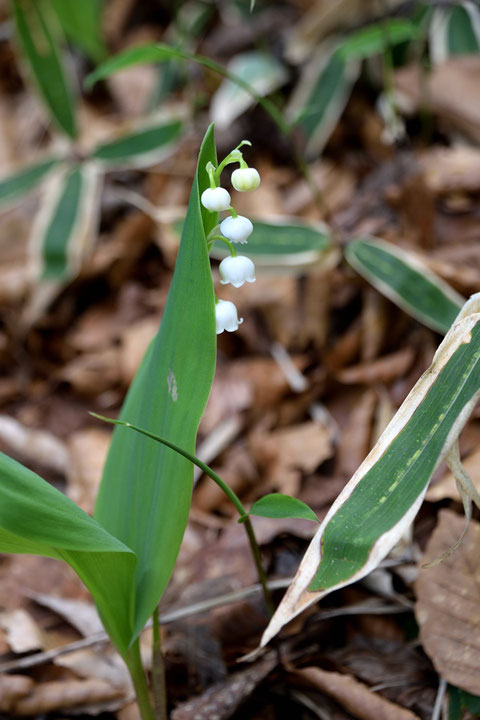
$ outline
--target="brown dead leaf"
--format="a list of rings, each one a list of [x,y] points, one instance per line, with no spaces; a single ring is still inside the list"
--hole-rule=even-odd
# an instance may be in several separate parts
[[[19,454],[28,461],[50,468],[61,474],[65,472],[68,462],[68,453],[63,442],[51,433],[42,429],[29,427],[11,417],[4,415],[0,415],[0,444],[8,447],[9,450]]]
[[[92,514],[111,437],[111,432],[97,428],[89,428],[72,434],[68,443],[70,458],[67,467],[67,493],[70,498],[87,513]]]
[[[28,652],[35,650],[44,649],[44,641],[41,629],[30,614],[21,608],[0,613],[0,627],[6,631],[9,645],[13,652],[18,653]]]
[[[341,382],[347,384],[368,383],[366,384],[378,383],[388,383],[404,375],[409,369],[415,357],[415,350],[411,347],[405,347],[398,351],[384,356],[372,362],[359,364],[355,366],[352,366],[338,372],[337,379]]]
[[[436,502],[443,499],[448,498],[461,502],[461,498],[457,487],[454,475],[448,470],[438,482],[433,483],[429,488],[427,492],[426,499],[431,502]],[[465,469],[470,476],[475,487],[480,493],[480,448],[475,450],[465,458],[462,458],[462,463]]]
[[[253,691],[275,667],[277,663],[276,653],[271,652],[253,665],[232,675],[224,682],[215,684],[200,696],[195,698],[176,707],[172,713],[172,720],[213,720],[226,720],[231,717],[240,704],[250,696]]]
[[[34,687],[28,695],[21,698],[11,706],[11,714],[20,716],[31,715],[36,715],[62,709],[71,709],[93,704],[105,703],[122,697],[122,692],[105,681],[96,679],[74,680],[46,682]]]
[[[341,673],[325,671],[317,667],[309,667],[297,671],[292,674],[293,679],[298,680],[323,692],[332,697],[357,719],[362,720],[416,720],[420,720],[416,714],[391,702],[377,693],[373,693],[368,687],[351,676],[341,674]]]
[[[372,428],[377,400],[377,393],[372,389],[367,389],[355,404],[349,416],[348,422],[340,436],[340,440],[337,452],[337,471],[349,478],[364,460],[372,446]]]
[[[249,441],[252,454],[263,470],[265,485],[271,489],[275,488],[279,492],[294,496],[298,495],[300,481],[302,474],[312,473],[323,461],[332,456],[333,452],[333,432],[331,426],[319,422],[311,421],[291,427],[278,429],[271,432],[255,432],[250,435]]]
[[[124,384],[129,385],[133,379],[138,368],[149,345],[158,330],[160,322],[158,317],[148,317],[125,329],[121,336],[120,358],[121,376]]]
[[[80,355],[61,369],[58,375],[59,379],[69,382],[76,391],[86,395],[92,395],[96,396],[109,389],[119,381],[121,376],[119,350],[114,346],[105,348],[98,352],[87,353]]]
[[[23,697],[29,694],[34,685],[33,679],[25,676],[17,675],[0,675],[0,712],[9,712],[16,703]]]
[[[478,671],[480,660],[480,606],[479,602],[480,574],[479,549],[480,537],[480,523],[471,520],[464,540],[456,552],[439,565],[429,568],[421,567],[416,585],[417,602],[415,612],[420,628],[420,637],[425,651],[430,657],[438,673],[450,683],[476,695],[480,695],[480,677]],[[464,527],[464,517],[447,510],[439,512],[439,520],[426,548],[422,563],[432,560],[451,547],[459,539]]]
[[[436,194],[441,194],[461,191],[474,192],[480,190],[480,150],[470,146],[457,145],[452,147],[439,147],[431,148],[420,156],[420,160],[424,173],[425,180],[429,188]]]

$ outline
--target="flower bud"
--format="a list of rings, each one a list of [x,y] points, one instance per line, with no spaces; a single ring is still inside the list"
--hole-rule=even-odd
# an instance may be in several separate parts
[[[233,186],[236,190],[244,192],[254,190],[260,185],[260,176],[258,172],[255,168],[238,168],[232,173],[231,180]]]
[[[218,335],[225,330],[232,332],[238,329],[239,324],[243,323],[243,319],[238,319],[238,316],[236,306],[231,301],[218,300],[215,306],[216,320],[216,331]]]
[[[255,267],[253,262],[248,258],[244,256],[236,256],[234,257],[227,257],[220,263],[219,270],[222,284],[230,283],[236,288],[240,287],[246,282],[255,282]]]
[[[219,212],[224,210],[228,210],[231,204],[231,198],[229,193],[226,189],[219,187],[214,188],[208,188],[202,193],[201,202],[204,207],[209,210]]]
[[[228,217],[224,219],[220,226],[220,230],[223,236],[227,238],[231,242],[243,244],[247,242],[247,239],[253,231],[253,224],[248,218],[241,216],[235,217]]]

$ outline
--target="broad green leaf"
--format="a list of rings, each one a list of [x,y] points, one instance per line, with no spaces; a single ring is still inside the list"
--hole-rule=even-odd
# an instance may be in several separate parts
[[[235,56],[227,65],[227,70],[237,78],[241,78],[251,86],[258,95],[265,96],[282,86],[288,80],[288,74],[286,69],[275,57],[268,53],[260,51],[249,51]],[[210,116],[215,125],[222,129],[228,127],[234,120],[255,103],[254,98],[236,83],[226,78],[212,97],[210,109]]]
[[[361,29],[349,35],[347,39],[339,46],[338,52],[342,58],[347,61],[354,59],[361,60],[381,53],[388,47],[407,41],[413,40],[418,34],[418,26],[414,23],[406,19],[395,18],[381,23],[377,23]]]
[[[101,13],[104,0],[81,0],[81,2],[67,2],[63,0],[49,0],[55,11],[65,34],[71,42],[79,47],[95,62],[102,60],[106,54],[106,47],[102,37]]]
[[[445,334],[451,326],[464,302],[464,298],[454,291],[451,287],[435,274],[414,255],[380,239],[369,237],[354,239],[346,248],[345,256],[352,267],[382,293],[408,313],[432,329]]]
[[[419,510],[433,472],[452,447],[475,405],[480,393],[480,292],[466,303],[438,349],[430,366],[417,383],[373,449],[355,473],[332,506],[306,552],[296,576],[270,623],[262,639],[262,645],[269,641],[282,627],[306,607],[333,591],[357,581],[375,569],[408,528]]]
[[[13,12],[17,35],[36,85],[53,119],[68,136],[73,139],[76,135],[76,125],[72,93],[66,76],[63,70],[63,63],[48,24],[49,19],[39,3],[34,0],[12,0]]]
[[[0,205],[7,204],[27,193],[41,182],[60,160],[59,158],[48,158],[37,163],[23,168],[15,173],[0,179]]]
[[[294,518],[305,519],[317,522],[319,521],[314,511],[304,502],[296,498],[280,493],[272,493],[261,498],[252,505],[248,514],[251,515],[272,518]]]
[[[215,366],[216,340],[213,286],[205,236],[217,222],[216,214],[207,212],[200,204],[200,194],[208,185],[207,162],[216,162],[212,126],[202,144],[174,274],[159,332],[149,348],[131,387],[121,412],[121,419],[138,425],[175,443],[193,453],[198,425],[210,391]],[[172,572],[186,525],[192,492],[193,467],[190,462],[170,449],[149,438],[119,426],[115,429],[98,497],[95,517],[106,529],[133,549],[137,555],[135,635],[140,631],[158,603]]]
[[[122,167],[145,167],[159,162],[174,151],[184,131],[184,125],[180,119],[164,120],[137,129],[116,139],[100,145],[91,153],[93,158],[109,168]]]
[[[252,258],[258,266],[298,268],[308,266],[324,259],[331,247],[328,227],[320,223],[314,224],[307,224],[291,217],[280,222],[265,222],[252,219],[254,229],[248,240],[247,244],[236,247],[241,253]],[[215,241],[211,254],[216,260],[228,256],[228,251],[224,243],[220,241]]]
[[[77,271],[89,247],[97,214],[99,197],[98,188],[99,175],[95,164],[85,162],[65,168],[52,181],[47,190],[41,211],[32,229],[32,248],[37,258],[38,274],[43,280],[64,280],[73,276]]]
[[[462,2],[451,7],[437,8],[433,11],[429,29],[430,54],[432,61],[436,64],[444,63],[452,56],[459,55],[478,54],[480,50],[480,9],[477,4],[470,2]]]
[[[124,656],[131,640],[133,624],[133,599],[135,563],[135,555],[129,548],[108,532],[69,499],[37,475],[4,454],[0,452],[0,552],[42,555],[62,560],[70,564],[83,581],[93,596],[107,631]]]
[[[291,122],[300,128],[307,142],[306,151],[307,156],[317,156],[323,149],[335,127],[348,101],[354,84],[358,76],[360,67],[359,63],[354,61],[347,63],[337,51],[326,53],[322,49],[304,69],[301,79],[294,93],[287,109],[287,116]]]

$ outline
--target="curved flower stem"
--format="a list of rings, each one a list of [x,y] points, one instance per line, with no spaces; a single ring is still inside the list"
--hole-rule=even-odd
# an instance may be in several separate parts
[[[273,616],[274,606],[261,560],[260,550],[256,539],[251,521],[247,511],[236,494],[211,468],[198,458],[192,454],[168,440],[162,437],[124,421],[116,420],[99,415],[95,413],[91,412],[92,416],[109,423],[130,428],[170,448],[187,459],[202,470],[206,474],[218,485],[230,500],[240,515],[241,520],[245,527],[251,550],[253,559],[257,570],[259,581],[262,587],[265,603],[269,614]]]

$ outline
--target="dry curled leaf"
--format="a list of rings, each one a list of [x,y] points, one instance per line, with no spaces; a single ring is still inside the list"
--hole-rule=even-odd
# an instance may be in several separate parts
[[[368,687],[351,676],[341,674],[341,673],[325,671],[316,667],[308,667],[295,672],[293,677],[331,696],[354,717],[360,720],[412,720],[418,720],[418,716],[412,712],[391,702],[377,693],[372,692]]]
[[[21,716],[36,715],[60,709],[66,709],[107,702],[120,698],[123,692],[103,680],[93,679],[88,680],[52,681],[35,686],[30,693],[16,702],[11,709],[12,714]]]
[[[416,615],[420,628],[420,637],[424,648],[439,674],[452,684],[476,695],[480,695],[480,677],[478,671],[480,660],[480,605],[478,601],[480,585],[480,523],[471,520],[465,539],[456,552],[440,564],[430,568],[421,567],[416,585],[417,602]],[[464,517],[447,510],[440,511],[438,524],[428,543],[422,563],[434,559],[450,548],[460,536],[464,527]]]
[[[15,703],[28,694],[34,685],[33,679],[25,676],[17,675],[4,675],[0,677],[0,712],[9,712]]]

